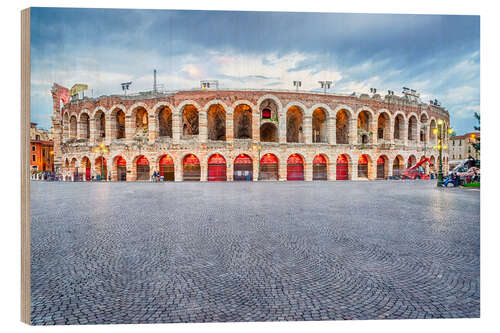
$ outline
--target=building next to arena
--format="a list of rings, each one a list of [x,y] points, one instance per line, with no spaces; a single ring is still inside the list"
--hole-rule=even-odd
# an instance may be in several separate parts
[[[424,103],[408,95],[399,96],[390,93],[384,97],[378,94],[347,95],[306,92],[256,90],[215,90],[205,89],[169,92],[150,92],[131,95],[112,95],[95,98],[68,98],[68,89],[54,83],[52,90],[55,163],[57,171],[67,180],[78,178],[84,180],[103,178],[118,181],[149,180],[154,171],[160,173],[164,181],[185,181],[332,180],[384,179],[398,174],[424,157],[429,157],[431,162],[426,172],[437,172],[438,157],[436,128],[441,125],[445,134],[450,122],[448,111],[435,103]],[[443,169],[447,170],[448,154],[443,150]]]

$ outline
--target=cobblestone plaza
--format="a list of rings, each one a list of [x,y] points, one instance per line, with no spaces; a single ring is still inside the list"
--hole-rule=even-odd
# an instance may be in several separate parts
[[[39,182],[31,181],[31,267],[32,325],[53,324],[142,323],[179,322],[432,318],[479,317],[480,288],[479,283],[479,191],[437,188],[434,181],[241,182],[169,183],[122,182],[104,183]]]

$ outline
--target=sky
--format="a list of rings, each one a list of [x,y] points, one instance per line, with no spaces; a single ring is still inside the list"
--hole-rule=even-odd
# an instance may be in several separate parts
[[[131,81],[130,93],[151,90],[153,85],[153,68],[158,70],[158,82],[168,90],[199,88],[199,80],[218,79],[220,88],[293,89],[293,80],[302,80],[301,90],[320,91],[318,80],[333,80],[332,93],[367,93],[374,87],[382,96],[390,89],[400,96],[403,86],[419,91],[423,102],[436,99],[449,111],[452,125],[458,135],[471,131],[476,123],[472,113],[480,111],[480,16],[307,13],[279,12],[132,10],[105,9],[31,8],[31,103],[32,121],[44,128],[50,128],[52,111],[51,86],[55,82],[69,88],[76,83],[89,84],[87,95],[97,96],[122,93],[120,83]]]

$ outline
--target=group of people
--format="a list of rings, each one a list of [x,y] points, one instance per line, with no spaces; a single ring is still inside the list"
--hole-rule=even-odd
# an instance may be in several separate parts
[[[164,181],[164,177],[160,172],[156,172],[156,170],[155,169],[151,177],[151,181],[156,182]]]

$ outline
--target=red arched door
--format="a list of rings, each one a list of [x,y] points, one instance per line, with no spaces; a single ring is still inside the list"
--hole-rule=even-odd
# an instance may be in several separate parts
[[[126,181],[126,173],[127,175],[126,168],[126,161],[123,157],[119,156],[117,162],[117,180],[120,181]]]
[[[347,180],[348,178],[348,161],[345,155],[339,155],[336,162],[336,179],[339,180]]]
[[[244,154],[239,154],[234,161],[234,168],[233,177],[234,181],[253,181],[253,161],[248,155]]]
[[[200,169],[200,164],[199,160],[194,154],[190,154],[185,157],[183,161],[183,180],[186,181],[200,181],[201,172]]]
[[[268,153],[264,155],[261,159],[260,164],[260,175],[262,180],[278,180],[278,158],[273,154]]]
[[[368,178],[368,161],[365,155],[361,155],[358,161],[358,178]]]
[[[293,154],[291,155],[290,155],[287,161],[287,180],[290,181],[303,181],[304,179],[304,165],[303,160],[301,156],[297,154]]]
[[[324,156],[320,154],[321,155],[316,155],[316,156],[313,161],[313,180],[327,180],[327,165],[326,160]]]
[[[383,156],[379,156],[379,157],[377,160],[377,179],[385,179],[385,160]]]
[[[144,156],[142,156],[137,160],[136,167],[136,171],[137,175],[136,180],[142,181],[146,180],[146,181],[150,179],[150,168],[148,159]]]
[[[208,181],[226,181],[227,179],[226,171],[227,171],[225,158],[222,155],[218,154],[214,154],[209,158],[208,163]]]
[[[159,164],[160,174],[161,179],[165,181],[174,181],[174,163],[172,157],[168,155],[164,155],[160,160]]]

